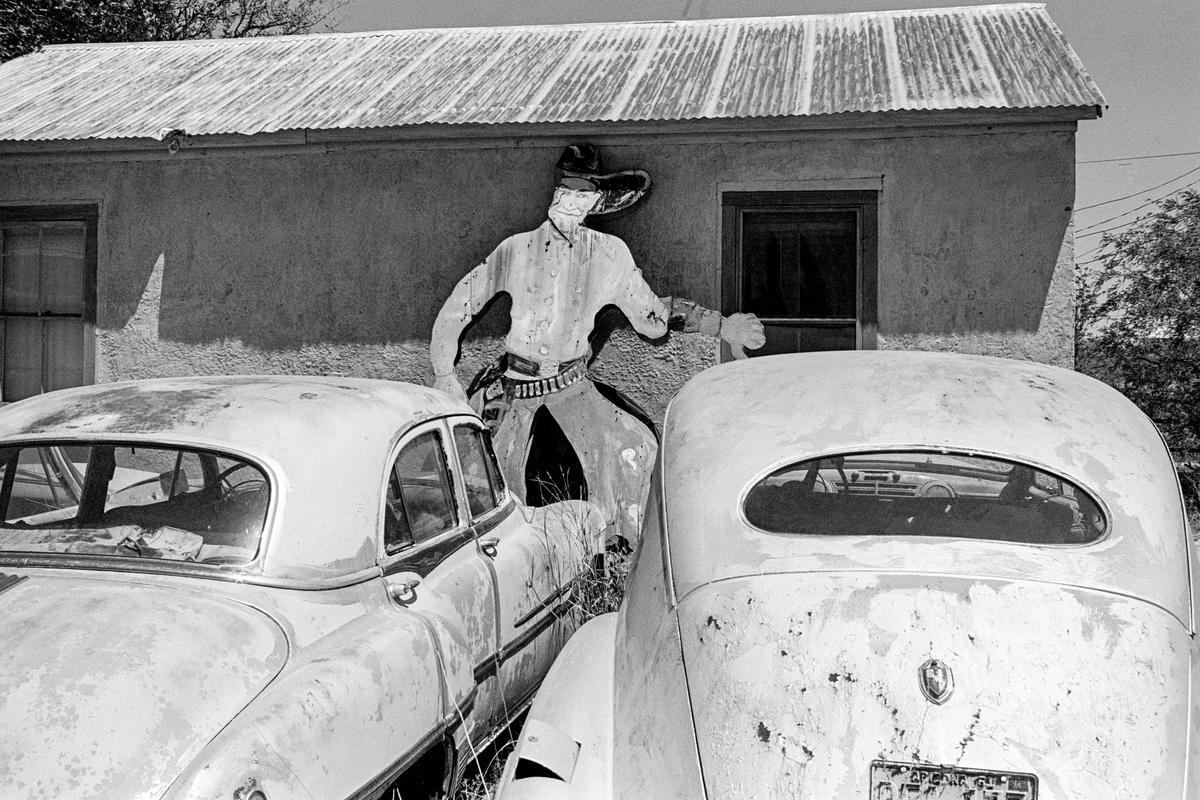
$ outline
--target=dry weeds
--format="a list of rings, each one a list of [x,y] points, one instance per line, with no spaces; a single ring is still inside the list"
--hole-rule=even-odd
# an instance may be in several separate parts
[[[624,594],[625,585],[633,556],[610,551],[599,555],[594,552],[596,539],[583,516],[569,514],[566,520],[574,535],[573,551],[582,554],[580,561],[558,578],[559,585],[566,581],[571,581],[570,601],[561,613],[570,617],[576,628],[596,616],[618,610]],[[483,750],[471,764],[456,793],[454,800],[492,800],[507,758],[512,751],[524,722],[523,714],[491,745]],[[543,531],[544,540],[551,551],[555,548],[549,531]],[[552,565],[559,562],[551,552],[549,561]]]

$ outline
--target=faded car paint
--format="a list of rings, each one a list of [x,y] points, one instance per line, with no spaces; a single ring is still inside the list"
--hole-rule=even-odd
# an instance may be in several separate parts
[[[651,485],[651,512],[647,517],[642,546],[628,580],[626,600],[620,610],[615,642],[613,711],[601,715],[610,720],[613,764],[623,765],[612,773],[613,797],[652,797],[675,800],[687,800],[704,796],[698,749],[693,729],[690,695],[680,642],[679,619],[673,608],[666,571],[661,510],[661,476],[656,473]]]
[[[499,674],[505,696],[527,698],[531,696],[578,622],[569,611],[575,589],[573,579],[579,564],[591,554],[603,552],[606,521],[596,506],[578,501],[567,501],[544,507],[527,509],[523,517],[498,526],[489,533],[498,541],[490,556],[500,589]],[[590,532],[593,538],[560,536],[555,532],[563,529]],[[521,647],[522,640],[532,634],[533,641]]]
[[[590,698],[590,687],[555,669],[535,700],[530,719],[581,742],[579,768],[605,776],[602,790],[563,780],[524,781],[514,767],[498,795],[502,798],[844,798],[868,796],[874,761],[1036,775],[1039,800],[1197,796],[1197,647],[1192,631],[1191,546],[1174,467],[1155,427],[1112,389],[1064,370],[999,360],[929,354],[832,353],[767,358],[718,367],[690,382],[669,409],[653,504],[612,641],[581,643],[606,660],[613,649],[613,697]],[[776,534],[753,527],[740,509],[749,488],[779,468],[819,456],[891,449],[991,455],[1044,468],[1079,484],[1102,503],[1111,525],[1104,538],[1086,545],[1040,545],[950,538]],[[948,668],[953,690],[931,699],[921,669],[934,660]],[[611,748],[593,747],[588,738],[610,727]]]
[[[257,559],[246,567],[80,554],[0,553],[0,679],[9,690],[0,702],[0,796],[122,797],[173,800],[244,800],[258,796],[314,800],[378,798],[417,758],[446,749],[446,778],[451,784],[466,768],[465,754],[482,745],[523,708],[527,696],[507,693],[479,667],[501,662],[498,620],[529,614],[526,578],[536,567],[570,585],[587,549],[601,537],[600,513],[584,502],[530,511],[504,494],[486,524],[506,531],[513,559],[531,555],[533,541],[554,557],[508,570],[520,586],[504,585],[477,539],[481,521],[471,519],[456,449],[446,452],[453,515],[462,522],[428,564],[414,594],[427,602],[403,603],[392,583],[409,550],[384,559],[383,515],[396,452],[414,426],[450,432],[448,419],[483,428],[467,407],[426,389],[379,381],[308,378],[182,378],[71,390],[16,404],[0,412],[0,442],[69,441],[170,442],[243,455],[263,465],[273,487],[267,534]],[[537,683],[569,629],[550,626],[548,638],[516,637],[508,653],[531,689]],[[560,608],[549,604],[542,611],[556,621]],[[9,528],[37,525],[20,519]]]
[[[1128,400],[1100,382],[1080,374],[1040,364],[984,357],[857,351],[782,357],[771,370],[758,361],[730,364],[698,375],[674,400],[664,425],[664,493],[668,525],[689,538],[689,547],[671,552],[679,597],[708,582],[763,571],[873,570],[957,573],[966,569],[995,577],[1083,585],[1135,596],[1161,606],[1191,627],[1190,593],[1187,538],[1181,532],[1183,514],[1170,455],[1152,423]],[[1111,531],[1103,541],[1083,548],[1035,548],[967,541],[830,538],[799,549],[791,537],[750,532],[741,514],[741,498],[754,480],[783,465],[824,454],[891,449],[935,449],[1011,457],[1065,477],[1101,499],[1111,518]]]
[[[564,704],[538,697],[530,711],[531,722],[524,727],[513,754],[506,764],[502,785],[508,786],[505,799],[563,797],[578,800],[612,797],[611,773],[608,754],[612,745],[611,714],[595,713],[596,708],[611,707],[613,695],[613,644],[617,615],[609,613],[588,621],[569,641],[547,676],[548,680],[580,681],[590,689],[580,703]],[[532,768],[535,775],[513,783],[516,775]],[[540,722],[548,719],[554,720],[553,725]]]
[[[335,639],[311,649],[206,748],[228,768],[264,782],[268,780],[235,744],[238,737],[256,737],[270,749],[313,798],[356,797],[375,775],[385,774],[400,756],[431,744],[454,720],[442,714],[435,639],[413,614],[396,614],[390,618],[365,619],[340,631]],[[243,781],[217,772],[214,800]],[[212,770],[205,752],[192,765],[199,768],[198,782],[203,786]],[[178,785],[179,797],[194,797],[186,776]],[[267,788],[267,797],[277,796]]]
[[[242,604],[173,587],[123,582],[98,583],[67,575],[37,574],[0,597],[0,684],[6,687],[0,705],[5,730],[0,739],[0,797],[156,797],[214,735],[274,678],[287,660],[288,646],[282,632],[268,616]]]
[[[1028,582],[942,576],[809,573],[737,579],[711,584],[693,593],[677,608],[708,797],[852,797],[861,791],[872,759],[1016,771],[1039,776],[1041,798],[1182,797],[1187,725],[1190,638],[1183,624],[1149,604],[1100,592]],[[921,692],[918,668],[933,657],[951,666],[956,690],[944,705],[933,705]]]

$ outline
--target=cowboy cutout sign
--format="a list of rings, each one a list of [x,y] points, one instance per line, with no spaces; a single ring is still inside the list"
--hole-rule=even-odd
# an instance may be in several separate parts
[[[511,296],[511,323],[502,360],[471,383],[476,402],[485,401],[484,419],[494,418],[494,442],[511,489],[531,506],[569,497],[589,499],[604,511],[611,533],[636,543],[658,438],[644,412],[611,388],[589,378],[590,341],[597,313],[609,305],[619,307],[637,332],[650,339],[662,338],[670,329],[719,335],[737,351],[742,347],[760,348],[765,340],[761,323],[750,313],[725,316],[681,298],[659,297],[646,283],[623,240],[585,227],[586,216],[615,213],[636,203],[650,189],[650,176],[640,169],[603,174],[598,149],[586,144],[567,147],[558,164],[558,180],[545,221],[537,229],[506,238],[483,262],[461,279],[437,315],[430,341],[436,388],[461,397],[466,395],[453,370],[461,336],[474,317],[500,292]]]

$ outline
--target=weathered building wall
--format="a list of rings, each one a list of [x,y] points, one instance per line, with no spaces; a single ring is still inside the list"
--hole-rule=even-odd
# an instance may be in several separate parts
[[[124,155],[10,156],[0,159],[0,204],[100,203],[97,291],[97,381],[193,373],[284,372],[349,374],[429,382],[428,337],[436,310],[456,280],[507,235],[534,227],[543,219],[563,138],[464,143],[398,142],[325,147],[156,150]],[[1071,365],[1072,259],[1069,223],[1074,192],[1074,123],[891,128],[753,135],[576,136],[601,145],[608,169],[644,167],[656,180],[651,194],[630,212],[595,225],[625,239],[655,290],[720,307],[720,191],[725,190],[835,188],[862,180],[882,187],[879,209],[879,334],[880,347],[961,350]],[[666,345],[649,345],[618,329],[600,353],[597,372],[660,415],[664,402],[687,377],[714,361],[715,340],[681,335]],[[507,301],[499,300],[464,344],[464,362],[473,366],[495,347]]]

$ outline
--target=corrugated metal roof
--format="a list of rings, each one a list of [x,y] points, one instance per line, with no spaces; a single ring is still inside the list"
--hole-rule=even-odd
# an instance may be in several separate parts
[[[60,45],[0,65],[0,140],[155,138],[163,128],[185,129],[189,134],[252,134],[300,129],[325,130],[440,124],[567,123],[649,120],[741,119],[912,110],[1073,108],[1104,106],[1103,96],[1042,4],[1014,4],[956,8],[765,18],[418,30],[152,43]]]

